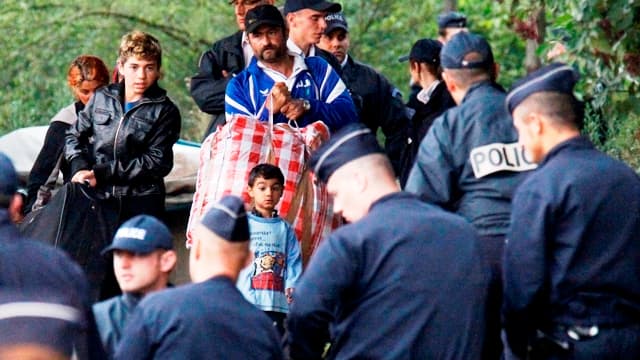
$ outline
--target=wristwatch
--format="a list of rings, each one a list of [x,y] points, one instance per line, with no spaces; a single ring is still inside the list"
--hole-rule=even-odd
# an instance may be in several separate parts
[[[306,99],[301,99],[303,103],[303,108],[305,112],[309,111],[311,109],[311,105],[309,101]]]

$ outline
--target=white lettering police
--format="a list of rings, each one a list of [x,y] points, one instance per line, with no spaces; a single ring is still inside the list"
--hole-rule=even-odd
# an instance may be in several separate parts
[[[115,238],[130,238],[140,240],[144,240],[146,234],[146,230],[145,229],[137,228],[122,228],[117,231]]]
[[[509,171],[520,172],[534,169],[538,166],[528,159],[523,145],[516,143],[507,144],[501,143],[494,143],[478,147],[473,149],[470,154],[470,161],[476,178],[481,178],[490,174],[501,171]]]

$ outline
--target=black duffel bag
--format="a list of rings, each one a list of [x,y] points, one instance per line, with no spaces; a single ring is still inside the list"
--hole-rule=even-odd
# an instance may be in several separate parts
[[[105,201],[99,198],[91,187],[83,184],[70,182],[61,187],[48,204],[42,208],[29,213],[19,225],[19,229],[25,237],[45,242],[64,250],[81,266],[88,278],[91,288],[93,300],[99,298],[100,288],[105,276],[107,267],[112,265],[100,253],[111,241],[116,229],[118,219],[116,210]]]

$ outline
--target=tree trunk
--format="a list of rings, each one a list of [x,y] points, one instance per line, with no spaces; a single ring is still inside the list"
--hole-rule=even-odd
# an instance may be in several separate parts
[[[455,0],[443,0],[443,12],[451,11],[455,11],[457,8],[457,1]]]
[[[539,8],[532,14],[531,20],[531,25],[535,27],[534,31],[535,37],[526,40],[526,51],[524,64],[528,73],[541,67],[541,63],[540,59],[537,55],[537,48],[543,43],[546,29],[545,6],[544,0],[540,0]]]

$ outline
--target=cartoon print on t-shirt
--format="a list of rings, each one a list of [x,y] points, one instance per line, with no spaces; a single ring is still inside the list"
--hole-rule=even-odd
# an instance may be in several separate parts
[[[256,254],[255,259],[255,271],[251,279],[252,288],[259,290],[267,290],[284,291],[284,280],[285,258],[284,254],[277,252],[264,252],[261,254]]]

